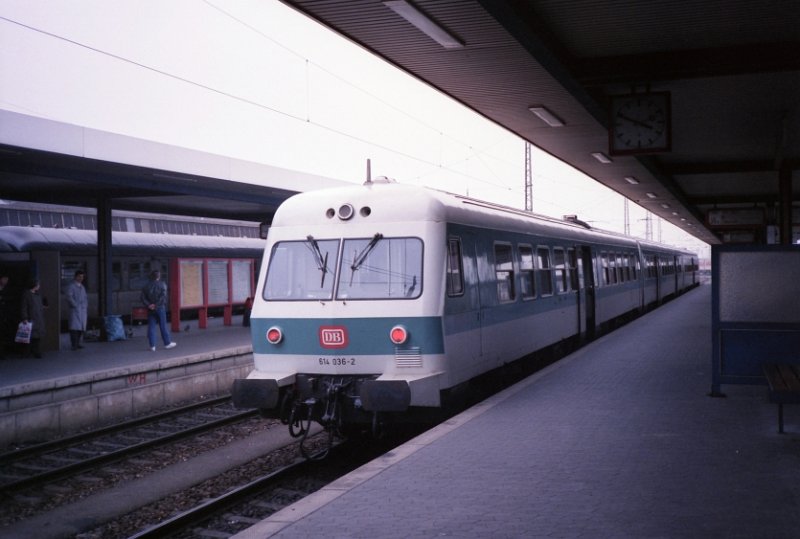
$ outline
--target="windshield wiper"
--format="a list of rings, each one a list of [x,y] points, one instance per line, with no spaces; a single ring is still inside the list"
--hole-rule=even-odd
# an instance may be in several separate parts
[[[323,288],[326,274],[328,272],[327,265],[328,253],[326,252],[323,258],[322,254],[319,246],[317,241],[311,235],[307,235],[307,240],[312,246],[316,259],[318,267],[322,272],[321,279],[320,288]]]
[[[380,233],[376,233],[370,241],[356,258],[351,266],[351,271],[354,272],[362,265],[368,255],[375,246],[384,236]]]

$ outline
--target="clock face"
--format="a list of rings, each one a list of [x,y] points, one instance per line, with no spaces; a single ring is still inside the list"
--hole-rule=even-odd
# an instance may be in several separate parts
[[[663,93],[637,94],[612,97],[611,114],[611,121],[609,133],[609,149],[612,154],[650,153],[670,150],[670,124],[669,93]]]

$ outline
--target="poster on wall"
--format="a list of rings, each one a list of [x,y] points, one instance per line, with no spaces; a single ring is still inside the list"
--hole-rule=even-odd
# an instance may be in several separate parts
[[[208,294],[209,296],[208,305],[216,305],[226,304],[229,302],[228,285],[228,260],[208,260]]]
[[[197,307],[204,305],[203,296],[203,260],[180,260],[180,303],[181,307]]]
[[[232,303],[243,303],[247,298],[251,297],[251,290],[252,260],[232,260]]]

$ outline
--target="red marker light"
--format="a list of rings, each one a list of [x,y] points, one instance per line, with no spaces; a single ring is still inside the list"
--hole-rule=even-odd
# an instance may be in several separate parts
[[[397,344],[402,344],[406,342],[408,338],[408,332],[405,327],[398,325],[393,327],[390,331],[390,339],[392,343]]]
[[[276,326],[273,326],[267,330],[266,337],[267,341],[272,344],[277,344],[282,341],[283,335],[281,329]]]

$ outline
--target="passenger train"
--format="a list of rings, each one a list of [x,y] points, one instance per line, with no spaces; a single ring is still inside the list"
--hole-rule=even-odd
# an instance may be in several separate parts
[[[698,257],[693,253],[592,228],[576,219],[560,220],[465,197],[379,178],[364,184],[297,194],[283,203],[275,214],[261,267],[251,321],[255,368],[247,378],[234,381],[233,401],[240,408],[259,408],[266,417],[281,417],[297,436],[314,420],[331,431],[402,421],[425,421],[457,399],[477,378],[511,364],[528,361],[534,352],[590,338],[624,318],[641,313],[698,284]]]
[[[140,292],[152,270],[159,269],[168,283],[171,260],[178,258],[218,258],[250,260],[255,269],[263,255],[265,240],[253,237],[198,236],[175,234],[158,234],[115,231],[112,236],[111,299],[111,312],[121,314],[127,322],[135,307],[140,307]],[[85,283],[89,297],[89,326],[100,325],[98,319],[98,283],[97,232],[93,230],[14,226],[0,226],[0,271],[11,276],[11,284],[19,295],[29,278],[42,275],[42,264],[57,264],[58,270],[48,273],[59,276],[60,284],[43,283],[43,294],[49,289],[58,296],[73,279],[75,271],[79,269],[86,271]],[[59,314],[61,329],[65,330],[68,311],[66,302],[61,301]],[[51,306],[57,304],[50,298]]]

